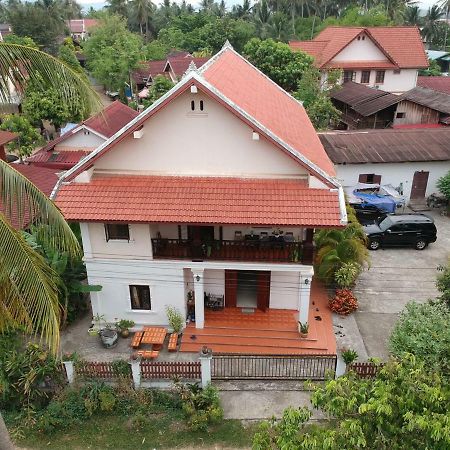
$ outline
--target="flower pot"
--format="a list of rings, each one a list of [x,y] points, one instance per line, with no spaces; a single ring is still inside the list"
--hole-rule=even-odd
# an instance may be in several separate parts
[[[308,337],[308,333],[304,333],[300,332],[301,339],[302,338],[307,338]]]
[[[120,334],[122,338],[128,338],[130,334],[129,329],[125,328],[123,329],[121,329]]]
[[[88,330],[88,334],[91,336],[98,336],[99,332],[97,329],[93,328],[89,328]]]
[[[100,335],[102,343],[105,348],[111,348],[116,346],[117,345],[118,335],[117,331],[109,329],[105,329],[100,331]]]

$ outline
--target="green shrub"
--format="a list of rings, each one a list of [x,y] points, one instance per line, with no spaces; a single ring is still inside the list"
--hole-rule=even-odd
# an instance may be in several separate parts
[[[341,288],[348,288],[352,287],[355,283],[358,276],[361,271],[361,266],[354,262],[349,262],[342,264],[342,266],[335,271],[334,277],[336,284]]]
[[[166,306],[166,312],[168,319],[169,325],[173,330],[175,333],[179,333],[183,330],[184,320],[181,314],[178,310],[178,309],[172,306]]]
[[[446,198],[450,200],[450,170],[446,175],[439,178],[437,182],[437,186],[439,190]]]

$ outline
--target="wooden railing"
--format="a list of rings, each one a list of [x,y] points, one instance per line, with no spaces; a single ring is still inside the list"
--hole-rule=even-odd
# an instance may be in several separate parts
[[[302,259],[303,253],[302,243],[298,242],[237,240],[217,240],[195,246],[191,240],[157,238],[159,239],[152,239],[153,256],[155,259],[168,258],[178,259],[219,260],[257,261],[272,262],[299,262],[307,263]]]
[[[181,361],[169,362],[156,362],[142,361],[140,366],[141,368],[141,375],[143,379],[172,379],[176,378],[191,379],[201,379],[201,367],[200,362]]]

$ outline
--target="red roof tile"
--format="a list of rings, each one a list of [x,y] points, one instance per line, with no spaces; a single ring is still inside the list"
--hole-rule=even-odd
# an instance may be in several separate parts
[[[418,86],[427,88],[450,95],[450,77],[440,76],[418,76],[417,86]]]
[[[209,57],[182,57],[180,58],[172,58],[168,60],[168,64],[169,63],[175,75],[179,78],[186,72],[191,62],[195,62],[194,63],[198,69],[209,60]]]
[[[10,142],[18,137],[18,134],[7,131],[0,130],[0,146],[4,145]]]
[[[328,27],[317,35],[313,41],[291,41],[289,44],[293,50],[301,50],[313,56],[318,67],[327,67],[331,60],[361,33],[365,33],[374,40],[375,44],[384,52],[389,60],[400,68],[421,68],[428,67],[428,61],[421,38],[419,31],[417,27]]]
[[[250,115],[284,142],[292,147],[329,175],[335,175],[334,167],[323,148],[303,106],[245,60],[232,51],[225,51],[203,72],[204,78],[230,100]]]
[[[42,149],[34,154],[25,161],[39,167],[45,167],[57,169],[62,170],[67,170],[71,168],[84,158],[84,157],[91,152],[87,150],[77,150],[73,151],[65,150],[60,152],[56,152],[48,151]]]
[[[150,76],[154,78],[159,75],[164,75],[164,69],[168,60],[155,60],[153,61],[144,61],[139,63],[139,67],[132,72],[132,76],[134,81],[139,84],[145,83],[144,78],[148,79]]]
[[[340,226],[340,217],[338,195],[336,191],[309,188],[304,180],[290,180],[153,176],[123,176],[92,179],[90,183],[72,183],[61,187],[57,195],[56,203],[61,209],[67,220],[80,221],[156,222],[219,224],[241,224],[311,226]]]

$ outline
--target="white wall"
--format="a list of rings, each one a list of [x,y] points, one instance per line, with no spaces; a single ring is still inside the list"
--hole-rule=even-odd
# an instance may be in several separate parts
[[[69,137],[59,144],[55,146],[55,150],[59,151],[62,149],[63,151],[65,147],[72,147],[76,149],[92,149],[97,147],[102,144],[106,140],[93,133],[83,129],[80,129],[79,131],[73,134]],[[90,134],[85,134],[85,132],[88,133]]]
[[[95,170],[120,171],[133,171],[149,174],[214,176],[291,177],[304,177],[308,173],[298,163],[260,136],[259,141],[252,140],[252,129],[222,106],[200,93],[194,94],[186,92],[168,105],[145,123],[141,139],[135,139],[131,136],[118,144],[95,163]],[[200,99],[204,101],[204,112],[192,113],[190,107],[192,99],[196,102],[197,110]]]
[[[214,270],[206,269],[204,272],[204,289],[207,294],[221,295],[225,295],[225,270]]]
[[[352,61],[389,61],[386,56],[373,42],[367,35],[362,35],[359,40],[356,38],[347,46],[331,60],[331,62]]]
[[[298,310],[299,298],[299,284],[300,278],[299,273],[291,272],[286,272],[272,271],[271,274],[270,299],[270,308],[283,309],[289,309]]]
[[[88,226],[92,255],[94,258],[143,259],[152,259],[150,227],[148,224],[129,224],[130,237],[130,241],[122,240],[112,240],[106,241],[105,227],[103,223],[89,223]]]
[[[403,192],[408,201],[409,200],[414,172],[417,171],[429,171],[429,176],[426,193],[426,196],[438,191],[436,185],[437,179],[446,174],[450,169],[450,160],[443,162],[391,163],[367,164],[358,164],[336,165],[337,179],[341,182],[343,186],[350,186],[355,185],[358,181],[359,174],[367,174],[374,173],[382,176],[381,180],[381,184],[391,184],[396,188],[403,182]]]

